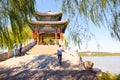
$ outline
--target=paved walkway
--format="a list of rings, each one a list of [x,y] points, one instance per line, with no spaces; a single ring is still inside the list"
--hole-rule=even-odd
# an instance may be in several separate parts
[[[75,66],[71,66],[71,64],[69,60],[67,60],[63,59],[63,63],[61,67],[58,63],[57,56],[58,55],[52,55],[56,53],[57,46],[55,46],[37,45],[35,46],[23,56],[15,57],[8,59],[4,61],[0,62],[0,80],[96,80],[96,73],[94,71],[90,70],[84,70],[83,64]],[[68,57],[67,55],[66,57]]]

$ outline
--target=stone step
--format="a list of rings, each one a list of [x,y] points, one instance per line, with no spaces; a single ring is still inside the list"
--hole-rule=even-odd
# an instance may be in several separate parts
[[[31,54],[37,55],[44,54],[51,54],[51,55],[56,53],[56,51],[58,47],[58,45],[37,45],[35,46],[29,51],[26,53]]]

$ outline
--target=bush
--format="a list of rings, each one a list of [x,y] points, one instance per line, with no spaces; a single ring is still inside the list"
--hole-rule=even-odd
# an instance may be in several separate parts
[[[114,77],[115,80],[120,80],[120,74],[116,75]]]
[[[107,72],[105,73],[106,72],[102,72],[102,75],[98,77],[98,80],[120,80],[120,74],[116,75],[113,75]]]
[[[99,78],[98,76],[98,80],[111,80],[111,74],[109,73],[102,72],[102,74]]]

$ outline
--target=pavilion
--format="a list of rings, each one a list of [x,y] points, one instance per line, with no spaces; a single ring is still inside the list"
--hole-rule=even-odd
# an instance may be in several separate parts
[[[52,13],[54,12],[49,11],[46,13],[36,12],[35,15],[36,21],[31,21],[29,22],[30,26],[29,27],[31,28],[32,32],[32,38],[35,40],[37,40],[37,43],[38,45],[43,43],[45,38],[52,37],[53,41],[54,39],[55,44],[58,44],[59,41],[57,40],[61,39],[59,40],[63,40],[63,35],[67,26],[67,25],[69,22],[68,18],[67,20],[61,20],[62,18],[63,13],[62,11],[56,12]]]

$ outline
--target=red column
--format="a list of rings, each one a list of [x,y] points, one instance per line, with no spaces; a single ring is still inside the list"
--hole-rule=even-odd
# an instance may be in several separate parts
[[[34,33],[35,35],[35,30],[32,30],[32,39],[34,39],[35,38]]]
[[[57,36],[58,38],[57,33],[57,29],[55,29],[55,44],[57,44]]]
[[[60,39],[63,40],[63,33],[61,27],[60,30]]]
[[[38,28],[37,37],[37,43],[39,46],[40,42],[40,30]]]

